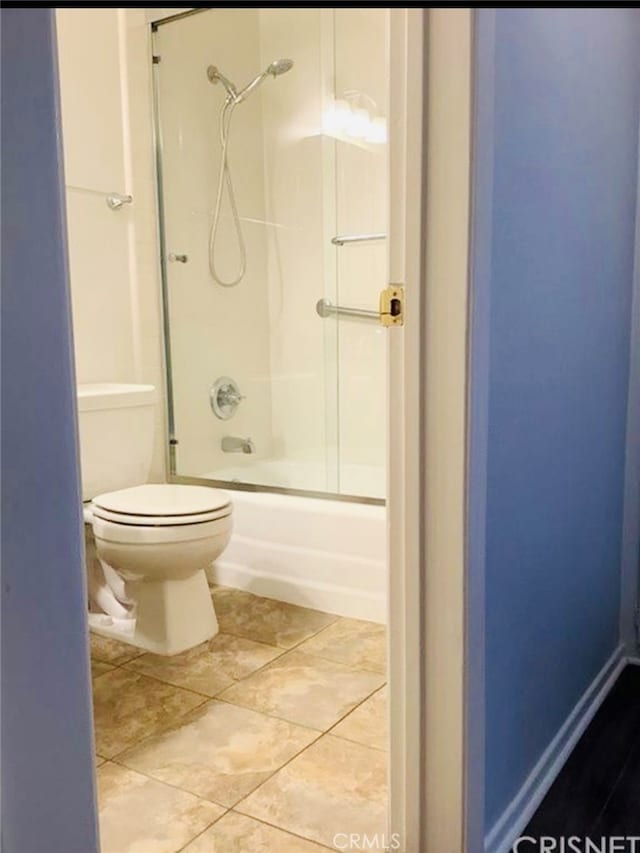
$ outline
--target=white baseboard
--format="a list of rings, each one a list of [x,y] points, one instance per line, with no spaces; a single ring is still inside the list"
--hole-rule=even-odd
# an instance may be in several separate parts
[[[520,790],[485,837],[485,853],[507,853],[525,828],[567,760],[570,754],[614,684],[624,666],[628,663],[640,662],[625,658],[624,647],[620,645],[587,689],[537,763]]]

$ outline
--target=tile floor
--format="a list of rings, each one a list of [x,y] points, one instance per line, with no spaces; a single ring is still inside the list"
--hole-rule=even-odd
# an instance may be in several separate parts
[[[173,658],[160,657],[93,634],[91,644],[102,853],[312,853],[339,848],[332,843],[336,833],[384,834],[386,826],[386,744],[385,628],[373,623],[338,617],[219,586],[211,589],[222,632],[209,643]]]

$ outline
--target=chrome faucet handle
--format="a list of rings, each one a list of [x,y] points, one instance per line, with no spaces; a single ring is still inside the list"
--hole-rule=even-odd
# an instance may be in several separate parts
[[[245,395],[241,394],[235,385],[229,383],[228,385],[222,386],[218,393],[218,400],[221,405],[226,405],[237,406],[241,400],[245,399]]]
[[[209,394],[211,407],[215,415],[222,420],[227,420],[233,416],[241,401],[245,399],[245,396],[241,394],[237,384],[234,380],[228,377],[219,377],[211,387]]]

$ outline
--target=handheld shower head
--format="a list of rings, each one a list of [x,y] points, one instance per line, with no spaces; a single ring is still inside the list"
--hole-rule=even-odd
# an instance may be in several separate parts
[[[269,76],[276,77],[288,72],[293,66],[293,60],[284,58],[272,61],[267,68],[239,92],[236,87],[216,66],[210,65],[207,69],[207,76],[210,82],[215,83],[222,83],[230,99],[236,104],[240,103]]]
[[[218,68],[212,65],[207,68],[207,77],[211,83],[221,82],[228,94],[220,111],[220,138],[222,148],[214,213],[209,235],[209,248],[208,253],[209,269],[212,277],[220,286],[229,287],[237,285],[244,277],[246,270],[246,249],[236,202],[228,159],[229,134],[234,110],[237,105],[241,103],[269,76],[277,77],[289,71],[295,63],[290,59],[278,59],[271,62],[267,68],[239,92],[233,83],[220,72]],[[239,251],[239,267],[236,275],[230,279],[223,280],[217,270],[216,255],[217,239],[222,201],[223,190],[226,185]]]
[[[293,67],[293,60],[285,58],[281,59],[277,59],[270,63],[265,73],[270,74],[275,77],[285,73]]]
[[[269,76],[277,77],[287,72],[292,68],[294,63],[291,59],[277,59],[272,62],[262,73],[258,75],[245,87],[239,92],[237,97],[238,103],[244,100]]]

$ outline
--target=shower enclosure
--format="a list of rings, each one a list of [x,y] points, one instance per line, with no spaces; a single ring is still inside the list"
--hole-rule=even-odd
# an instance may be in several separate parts
[[[387,337],[377,318],[377,302],[387,278],[388,183],[387,144],[389,9],[214,9],[192,11],[154,24],[153,42],[161,238],[169,414],[170,474],[173,481],[202,481],[237,488],[309,493],[379,502],[385,498]]]

